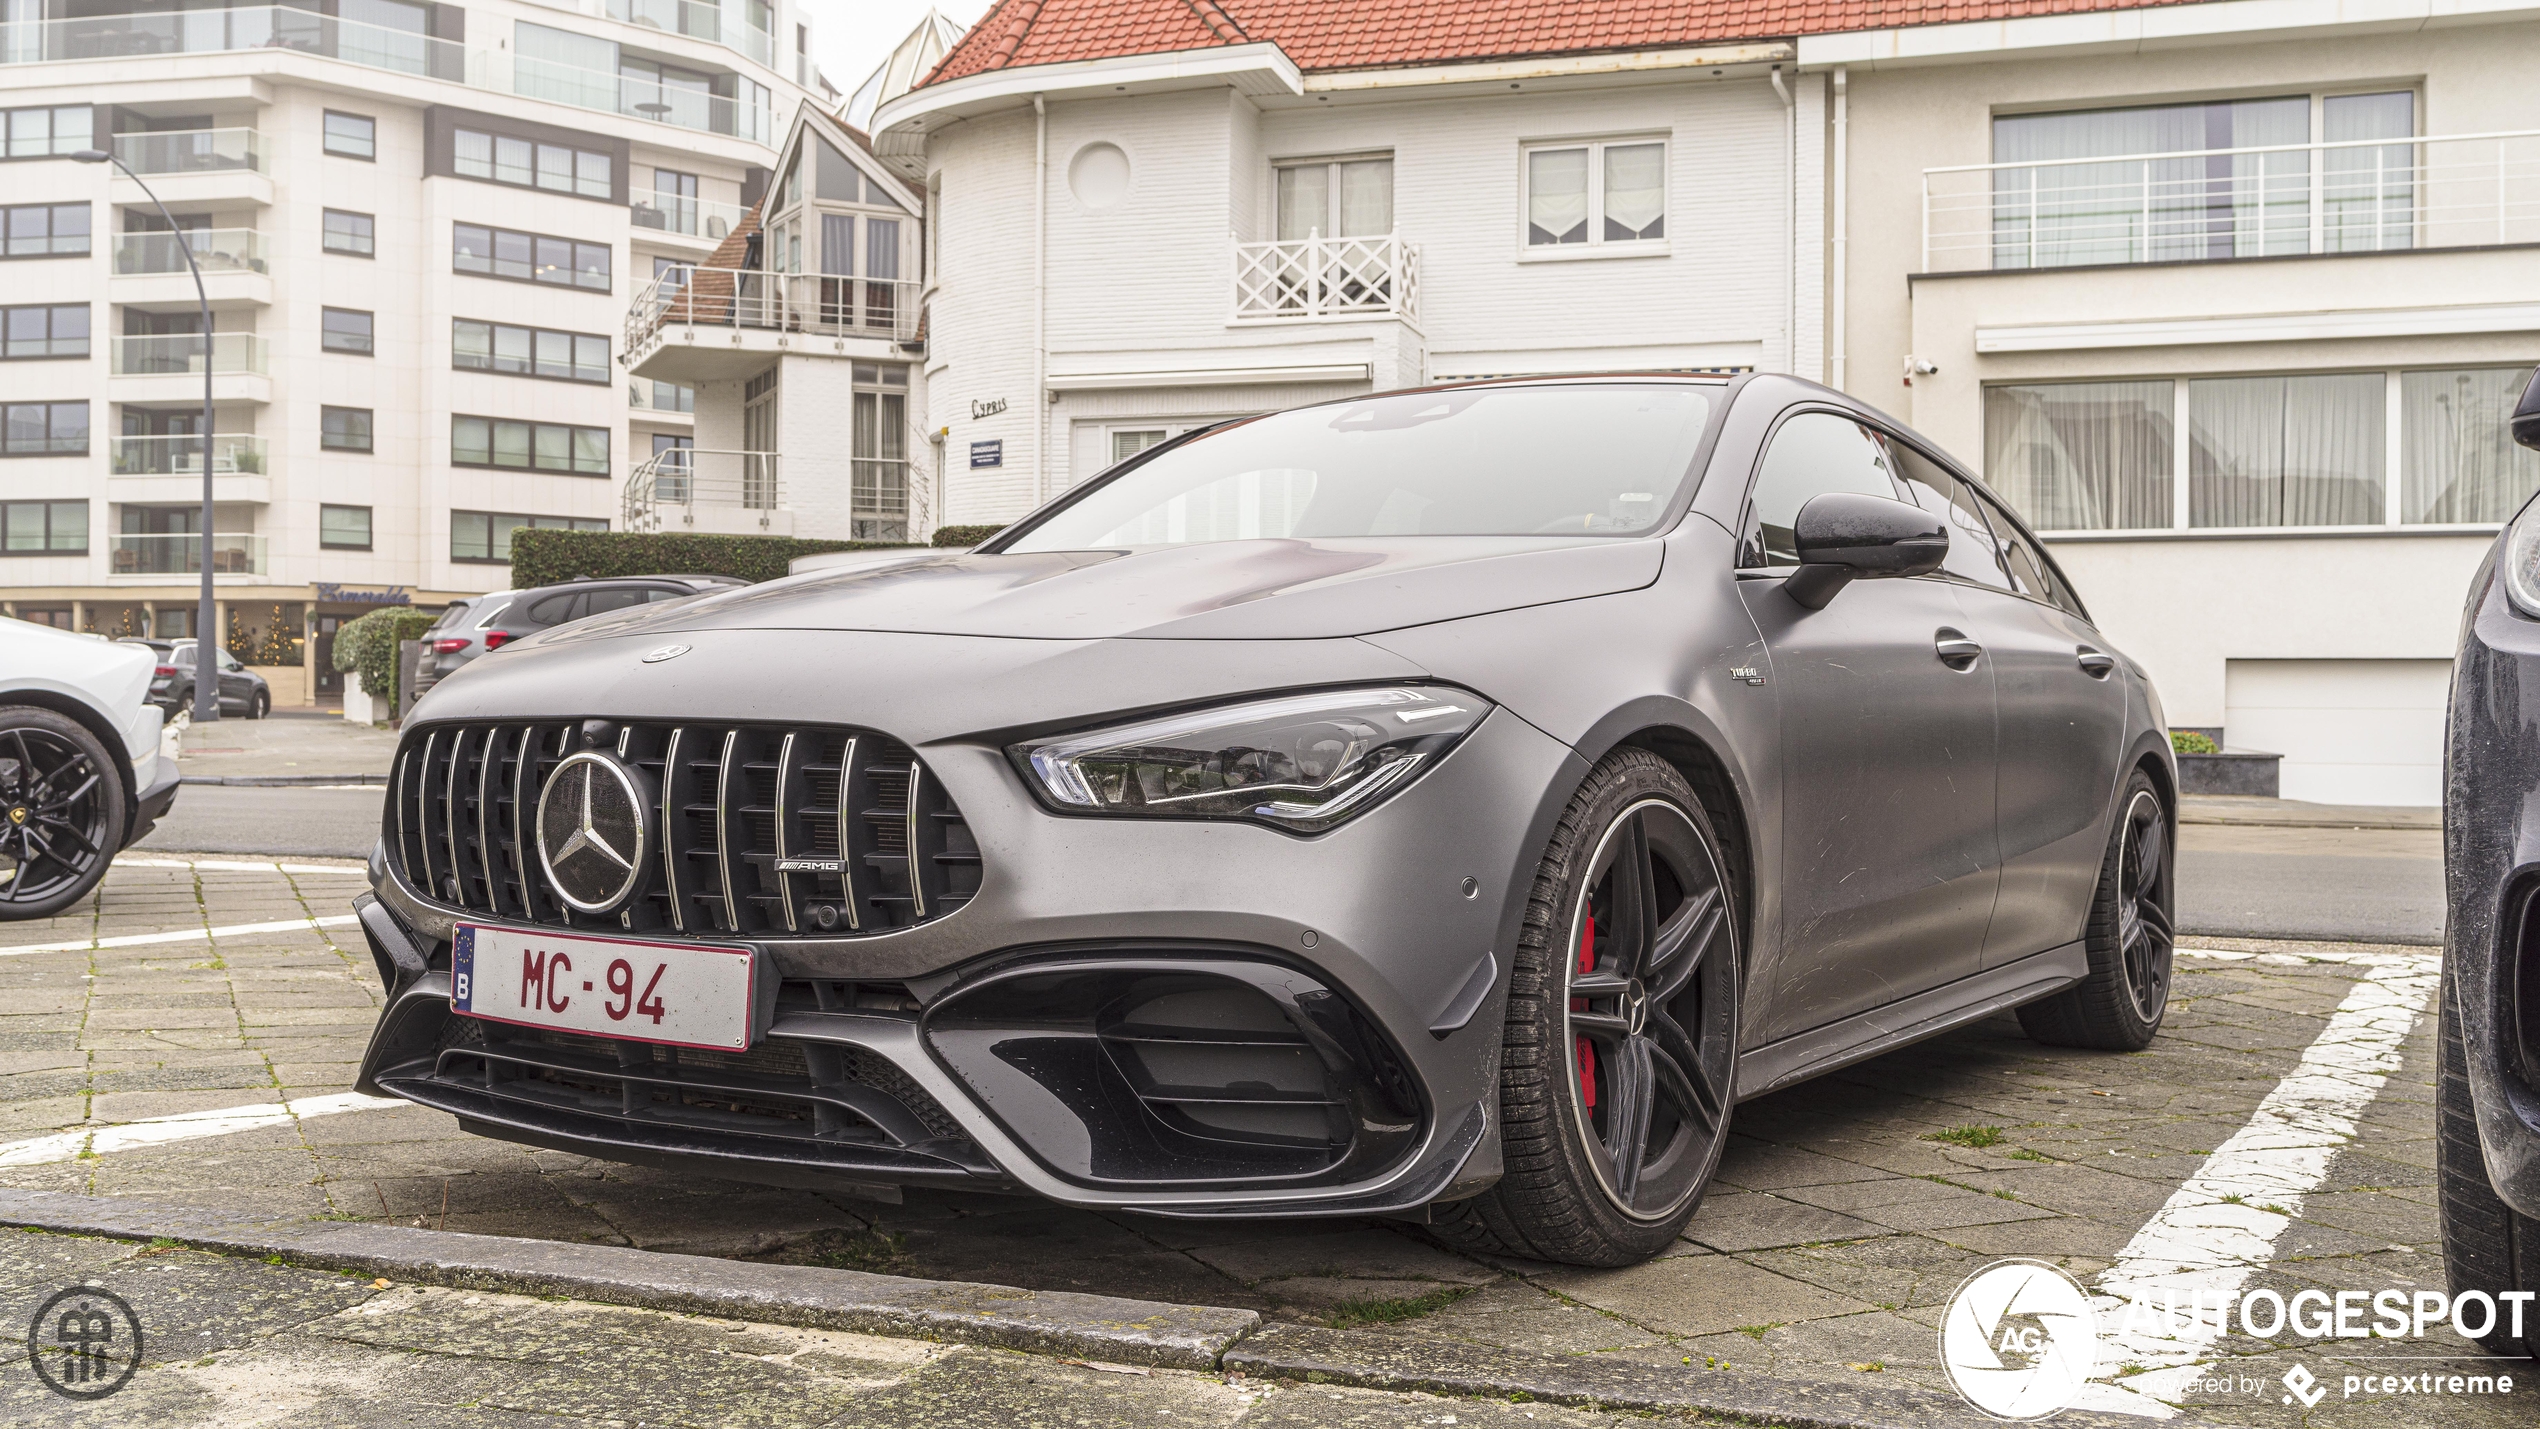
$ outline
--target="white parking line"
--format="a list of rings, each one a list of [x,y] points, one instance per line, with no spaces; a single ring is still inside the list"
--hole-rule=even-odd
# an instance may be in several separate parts
[[[358,864],[317,864],[264,861],[232,861],[201,859],[166,859],[120,855],[113,862],[118,867],[189,868],[228,871],[337,874],[355,876],[366,875],[366,868]]]
[[[277,1126],[308,1118],[347,1112],[412,1105],[400,1099],[378,1098],[354,1092],[298,1100],[183,1113],[98,1128],[83,1128],[0,1145],[0,1166],[25,1166],[60,1163],[77,1159],[84,1152],[101,1155],[118,1151]]]
[[[359,922],[356,915],[344,914],[199,929],[192,929],[43,944],[0,947],[0,957],[43,953],[97,950],[339,926]]]
[[[2345,963],[2367,969],[2294,1068],[2261,1102],[2246,1125],[2215,1151],[2138,1232],[2098,1281],[2095,1305],[2100,1330],[2102,1375],[2129,1363],[2149,1367],[2121,1384],[2091,1384],[2075,1407],[2169,1419],[2178,1412],[2171,1404],[2204,1370],[2238,1291],[2272,1260],[2275,1245],[2324,1178],[2333,1154],[2352,1142],[2358,1117],[2400,1065],[2400,1051],[2438,986],[2440,959],[2437,954],[2259,954],[2180,948],[2181,955],[2230,961]],[[2176,1304],[2179,1315],[2127,1316],[2137,1300],[2158,1307]]]

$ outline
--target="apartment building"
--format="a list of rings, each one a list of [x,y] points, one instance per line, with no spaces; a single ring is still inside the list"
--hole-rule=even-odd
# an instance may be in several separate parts
[[[2219,2],[1800,37],[1801,84],[1827,93],[1829,295],[1828,378],[1890,409],[1971,463],[2040,530],[2108,633],[2155,674],[2171,724],[2279,756],[2282,794],[2336,804],[2437,804],[2446,696],[2463,595],[2498,527],[2540,484],[2540,457],[2510,444],[2504,422],[2540,354],[2540,45],[2540,19],[2527,7],[2469,4],[2293,5]]]
[[[290,702],[318,698],[337,678],[325,656],[336,625],[381,603],[429,605],[507,585],[511,533],[535,525],[607,530],[625,523],[624,478],[660,450],[694,444],[693,393],[679,384],[630,377],[619,364],[625,307],[660,272],[710,255],[760,197],[796,111],[836,102],[806,57],[810,19],[793,0],[492,0],[468,5],[381,0],[175,8],[125,0],[9,0],[0,32],[0,323],[0,612],[98,634],[195,635],[204,463],[214,477],[213,566],[222,640]],[[110,149],[138,179],[66,156]],[[212,311],[205,331],[187,258],[200,268]],[[202,419],[205,365],[213,384],[210,432]]]

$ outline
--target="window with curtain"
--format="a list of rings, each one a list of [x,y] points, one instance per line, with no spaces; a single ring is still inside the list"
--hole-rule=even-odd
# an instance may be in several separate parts
[[[1984,468],[1989,484],[2035,527],[2044,530],[2157,529],[2173,525],[2172,492],[2174,381],[2151,381],[1987,387],[1984,406]]]
[[[1338,161],[1316,161],[1280,165],[1276,170],[1276,220],[1279,241],[1299,241],[1317,233],[1324,238],[1381,236],[1393,231],[1393,162],[1389,157]]]
[[[2386,421],[2385,374],[2369,373],[2191,380],[2188,384],[2190,471],[2190,524],[2196,528],[2383,524]]]
[[[2492,523],[2508,519],[2540,485],[2540,455],[2513,443],[2507,421],[2533,373],[2530,368],[2481,368],[2403,373],[2401,380],[2402,447],[2401,520],[2406,523]]]
[[[2329,252],[2405,249],[2414,245],[2415,146],[2402,143],[2334,148],[2323,150],[2321,245]],[[2332,144],[2415,135],[2414,93],[2404,92],[2331,96],[2322,102],[2322,140]]]
[[[1667,144],[1645,139],[1532,148],[1525,153],[1525,246],[1534,249],[1657,242],[1665,238]]]

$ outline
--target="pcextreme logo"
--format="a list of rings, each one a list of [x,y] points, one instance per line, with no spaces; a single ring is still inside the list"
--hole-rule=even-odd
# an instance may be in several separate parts
[[[2092,1375],[2098,1358],[2097,1335],[2088,1296],[2070,1276],[2054,1266],[2031,1260],[2007,1260],[1987,1266],[1963,1283],[1946,1308],[1939,1334],[1940,1357],[1955,1388],[1970,1404],[1993,1419],[2029,1421],[2045,1418],[2073,1405]]]

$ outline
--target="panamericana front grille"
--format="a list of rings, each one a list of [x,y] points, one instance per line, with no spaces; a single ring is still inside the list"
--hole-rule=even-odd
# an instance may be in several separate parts
[[[976,894],[982,871],[976,841],[946,792],[905,744],[852,727],[586,722],[444,723],[409,730],[398,753],[385,821],[385,838],[410,886],[455,911],[568,928],[665,931],[689,936],[802,937],[884,932],[941,917]],[[537,853],[537,804],[548,777],[569,754],[582,749],[613,750],[649,790],[655,846],[639,892],[614,914],[587,914],[566,907],[548,883]]]

